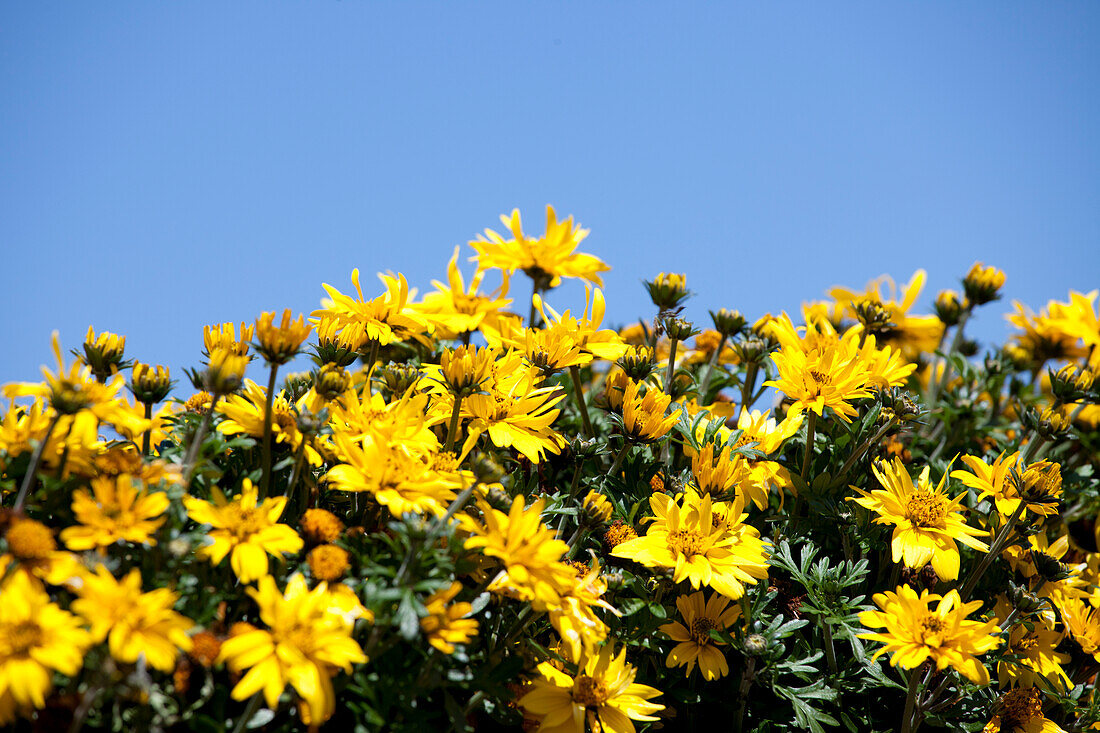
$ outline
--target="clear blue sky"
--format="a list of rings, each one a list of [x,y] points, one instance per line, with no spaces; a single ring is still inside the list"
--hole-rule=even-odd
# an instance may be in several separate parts
[[[705,319],[706,308],[735,307],[751,316],[792,308],[836,285],[858,286],[885,272],[905,281],[918,266],[930,272],[924,305],[979,258],[1006,270],[1008,294],[1035,307],[1100,283],[1100,2],[787,3],[235,2],[9,2],[0,7],[0,240],[3,262],[0,380],[33,379],[50,359],[49,331],[60,329],[65,347],[78,347],[88,324],[127,335],[130,356],[179,368],[197,362],[203,324],[289,307],[307,313],[318,305],[324,281],[346,290],[356,265],[373,295],[376,270],[400,270],[422,291],[443,274],[451,251],[516,206],[538,232],[547,202],[593,230],[583,248],[608,261],[609,320],[624,322],[650,312],[639,280],[662,270],[685,272],[697,294],[687,314]],[[1005,336],[1008,300],[983,310],[973,332],[991,339]],[[548,298],[557,309],[580,305],[579,287],[563,287]]]

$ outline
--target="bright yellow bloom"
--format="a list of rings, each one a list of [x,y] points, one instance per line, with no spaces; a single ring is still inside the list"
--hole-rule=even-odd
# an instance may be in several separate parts
[[[455,581],[448,588],[437,591],[425,600],[425,605],[428,615],[420,619],[421,630],[426,634],[429,642],[433,647],[446,654],[454,654],[456,644],[467,644],[478,632],[478,624],[475,619],[463,619],[472,609],[472,604],[465,602],[457,602],[447,606],[462,589],[462,583]]]
[[[838,308],[842,313],[855,317],[855,302],[864,296],[874,296],[883,306],[889,314],[890,322],[894,324],[888,339],[890,345],[901,348],[909,361],[915,361],[918,354],[923,352],[931,353],[939,346],[944,327],[936,316],[914,316],[909,314],[921,292],[926,278],[925,270],[918,270],[908,284],[898,287],[893,279],[885,275],[869,283],[863,294],[840,287],[831,289],[828,294],[835,299]],[[884,292],[884,285],[888,288],[889,296]]]
[[[1067,733],[1064,729],[1043,716],[1043,701],[1038,689],[1032,687],[1028,688],[1018,688],[1005,693],[997,705],[997,713],[983,730],[983,733]]]
[[[312,549],[307,556],[307,562],[313,578],[321,581],[332,582],[340,580],[348,571],[350,557],[347,551],[337,546],[330,544],[322,544]]]
[[[1040,366],[1050,360],[1074,360],[1088,355],[1088,348],[1082,344],[1082,329],[1078,319],[1065,317],[1067,313],[1057,301],[1051,301],[1046,309],[1041,310],[1039,314],[1035,314],[1018,301],[1013,302],[1016,313],[1006,315],[1007,321],[1023,331],[1014,335],[1015,344],[1022,348],[1036,366]],[[1093,355],[1100,354],[1100,349],[1093,349]]]
[[[963,604],[957,590],[953,589],[943,596],[923,590],[920,596],[906,584],[896,590],[875,594],[872,598],[882,611],[865,611],[860,614],[860,621],[865,627],[886,629],[883,633],[861,633],[860,638],[883,642],[886,646],[874,653],[873,660],[888,652],[892,654],[890,665],[913,670],[930,658],[940,671],[950,667],[978,685],[989,684],[989,672],[976,656],[997,648],[1002,642],[996,635],[1000,630],[995,621],[985,622],[966,620],[966,616],[983,605],[981,600]],[[928,606],[938,600],[934,610]]]
[[[689,580],[695,590],[704,584],[732,599],[739,599],[744,593],[746,585],[768,577],[766,549],[768,544],[760,539],[758,530],[744,523],[744,498],[738,496],[732,503],[714,502],[708,493],[701,496],[690,487],[681,496],[679,503],[666,494],[654,494],[649,501],[655,515],[646,535],[617,545],[612,551],[613,556],[634,560],[648,567],[672,568],[674,582]]]
[[[946,474],[934,488],[929,480],[929,467],[924,468],[915,486],[901,458],[894,458],[892,462],[878,462],[871,468],[884,490],[874,490],[869,493],[854,488],[860,497],[851,500],[878,514],[875,523],[895,525],[892,540],[892,558],[895,563],[903,561],[908,568],[919,569],[929,562],[941,580],[952,580],[959,578],[960,556],[956,541],[983,552],[988,551],[988,546],[975,538],[989,533],[968,526],[960,512],[965,492],[952,500],[944,491]]]
[[[963,280],[964,291],[969,302],[975,305],[982,305],[998,298],[998,294],[1005,281],[1005,273],[994,266],[984,266],[982,262],[975,262],[972,266]]]
[[[642,443],[649,443],[657,441],[664,437],[678,421],[682,411],[678,409],[666,415],[672,397],[652,387],[646,390],[644,396],[639,395],[639,383],[629,380],[623,396],[622,407],[623,425],[630,439]]]
[[[83,567],[78,558],[70,552],[58,551],[51,529],[38,521],[24,517],[12,520],[4,536],[8,550],[7,554],[0,555],[0,579],[7,577],[10,563],[16,563],[13,572],[27,575],[35,584],[64,585],[79,577]]]
[[[427,345],[431,342],[427,335],[431,328],[425,318],[408,303],[409,295],[408,284],[404,276],[378,275],[386,288],[386,292],[370,301],[365,301],[359,281],[359,271],[357,267],[352,273],[352,280],[359,298],[354,299],[341,293],[327,284],[323,284],[331,299],[322,299],[322,308],[311,313],[312,318],[334,318],[341,328],[341,338],[350,343],[359,342],[374,342],[382,346],[401,341],[412,339]]]
[[[179,595],[166,588],[158,588],[146,593],[142,593],[142,578],[139,570],[134,568],[120,581],[116,580],[105,566],[99,564],[94,573],[87,573],[77,591],[79,598],[73,602],[72,608],[85,619],[96,642],[107,640],[112,657],[123,663],[135,663],[142,655],[151,667],[169,673],[174,669],[179,650],[189,651],[193,644],[187,632],[194,626],[193,622],[172,609]]]
[[[206,524],[214,528],[207,534],[211,543],[199,548],[195,554],[208,560],[214,565],[220,564],[227,554],[231,554],[231,567],[241,582],[246,583],[268,575],[268,554],[274,555],[299,553],[304,543],[292,527],[277,523],[287,504],[287,496],[267,498],[257,505],[258,491],[246,477],[240,495],[229,501],[217,487],[213,489],[214,503],[191,497],[185,497],[184,502],[191,519],[201,524]]]
[[[227,435],[245,434],[260,439],[264,433],[266,390],[251,380],[245,379],[243,394],[232,394],[218,403],[217,411],[228,418],[218,423],[218,431]],[[271,429],[275,444],[284,444],[291,450],[297,450],[305,438],[298,428],[297,417],[311,393],[303,396],[298,403],[291,403],[281,390],[272,400],[272,420]],[[321,465],[321,458],[316,449],[307,442],[304,451],[305,458],[313,465]]]
[[[227,322],[204,327],[203,332],[205,355],[209,357],[217,351],[225,351],[237,356],[247,356],[250,346],[250,342],[253,336],[254,326],[241,322],[240,327],[240,339],[237,338],[235,325],[231,322]]]
[[[487,557],[497,558],[505,569],[488,587],[489,591],[505,590],[519,599],[542,605],[560,605],[562,593],[567,593],[577,580],[573,568],[560,561],[569,549],[565,542],[555,538],[555,533],[542,522],[541,514],[546,502],[540,499],[527,508],[521,495],[514,498],[509,513],[498,511],[482,500],[479,504],[484,523],[466,515],[461,515],[460,520],[470,535],[463,546],[468,550],[477,550]]]
[[[122,474],[116,477],[102,476],[93,479],[91,483],[92,493],[82,488],[73,492],[72,511],[80,524],[62,530],[60,537],[70,550],[80,551],[107,547],[118,541],[153,545],[157,543],[153,536],[166,520],[164,514],[171,503],[166,493],[149,491],[129,474]]]
[[[1065,634],[1054,629],[1052,621],[1040,615],[1030,617],[1026,623],[1018,623],[1011,628],[1007,639],[1005,652],[1008,659],[997,664],[998,681],[1001,687],[1011,684],[1029,688],[1037,684],[1040,677],[1052,685],[1059,685],[1068,690],[1074,686],[1062,666],[1072,661],[1070,655],[1054,651]],[[993,614],[1000,624],[1012,611],[1011,603],[1004,595],[998,598]]]
[[[1061,617],[1067,631],[1077,643],[1085,654],[1090,655],[1100,663],[1100,609],[1093,608],[1082,601],[1075,599],[1069,599],[1060,604]]]
[[[342,463],[332,468],[325,477],[337,490],[353,492],[369,492],[396,517],[409,513],[443,515],[447,507],[456,497],[455,490],[461,487],[461,482],[450,475],[434,470],[428,461],[412,452],[403,444],[392,445],[369,439],[361,444],[338,431],[333,437]]]
[[[306,324],[301,314],[295,322],[291,320],[292,310],[288,308],[283,311],[279,325],[274,324],[275,312],[263,312],[254,325],[258,350],[270,364],[285,364],[295,356],[312,330],[312,326]]]
[[[89,326],[83,346],[84,353],[82,359],[99,381],[103,381],[115,374],[124,366],[123,360],[126,337],[107,332],[96,334],[93,327]]]
[[[84,652],[91,643],[90,635],[82,627],[78,618],[50,602],[49,596],[24,573],[15,573],[4,582],[0,607],[0,698],[11,698],[17,708],[44,708],[46,695],[52,688],[52,678],[55,671],[70,677],[75,676],[82,667]]]
[[[477,331],[485,324],[495,325],[500,311],[512,303],[512,299],[506,297],[509,287],[509,277],[507,271],[503,274],[501,288],[489,295],[480,294],[479,288],[485,273],[485,269],[479,269],[472,277],[467,289],[457,263],[460,248],[456,246],[448,267],[448,284],[433,279],[432,283],[437,292],[428,293],[416,308],[434,326],[440,338],[454,339],[465,333]]]
[[[492,348],[479,348],[475,346],[464,345],[454,349],[444,349],[440,359],[440,370],[444,383],[453,394],[465,397],[477,392],[483,383],[493,375],[493,364],[498,353]]]
[[[353,664],[365,663],[367,659],[358,643],[351,636],[351,629],[335,604],[326,584],[322,583],[310,591],[301,575],[296,574],[288,581],[285,594],[280,593],[273,578],[265,576],[259,580],[258,588],[247,591],[260,607],[260,618],[270,628],[249,630],[223,642],[217,662],[225,661],[234,673],[247,671],[230,693],[234,700],[245,700],[261,690],[269,707],[276,708],[282,692],[289,683],[306,703],[311,724],[321,724],[335,712],[335,697],[331,677],[336,668],[350,673]]]
[[[143,404],[154,404],[164,399],[169,392],[173,384],[168,367],[135,362],[131,370],[130,388],[136,399]]]
[[[1019,458],[1019,451],[1006,456],[1003,451],[994,461],[991,466],[979,457],[967,455],[961,456],[961,460],[971,471],[953,470],[950,477],[958,479],[965,485],[980,491],[979,500],[988,497],[993,498],[998,512],[1005,517],[1010,517],[1015,511],[1020,501],[1020,497],[1011,473]]]
[[[485,236],[469,242],[477,253],[478,270],[497,268],[509,273],[519,269],[532,278],[540,289],[558,287],[563,277],[577,278],[603,286],[599,274],[611,268],[593,255],[575,252],[576,248],[590,231],[573,225],[572,216],[559,223],[552,205],[547,207],[547,222],[545,234],[538,239],[524,235],[519,210],[515,208],[509,218],[501,214],[500,220],[511,232],[512,238],[507,240],[495,231],[486,228]]]
[[[573,658],[578,658],[583,649],[590,652],[607,639],[609,628],[594,611],[599,608],[618,616],[620,612],[603,599],[608,584],[601,578],[599,561],[594,559],[590,567],[577,563],[572,564],[576,574],[575,584],[564,589],[557,604],[547,606],[551,624],[560,636],[562,646],[568,649]]]
[[[697,661],[704,679],[710,681],[726,676],[730,671],[724,655],[717,647],[725,643],[711,639],[710,630],[724,631],[740,616],[740,605],[730,605],[730,598],[717,593],[713,594],[709,600],[704,601],[704,591],[698,591],[689,595],[681,595],[675,601],[684,623],[672,622],[661,626],[659,630],[678,643],[666,659],[666,667],[686,667],[685,677],[689,677]]]
[[[719,448],[712,442],[708,442],[698,451],[692,451],[692,472],[700,492],[712,495],[714,499],[723,499],[728,492],[741,484],[747,478],[748,468],[747,464],[739,455],[730,456],[731,447],[727,444]]]
[[[636,669],[625,661],[625,647],[615,656],[612,645],[608,644],[597,654],[582,653],[576,660],[576,673],[572,676],[546,661],[538,666],[539,677],[534,680],[534,689],[519,699],[518,704],[538,719],[540,733],[585,733],[587,721],[589,730],[601,730],[610,733],[634,733],[635,728],[631,720],[646,721],[658,720],[652,715],[665,707],[648,701],[663,693],[650,686],[635,683]]]
[[[581,317],[575,317],[569,309],[560,314],[544,302],[541,296],[536,295],[533,301],[546,323],[546,330],[552,333],[557,338],[568,337],[584,354],[593,358],[613,361],[621,357],[628,347],[615,330],[601,329],[605,314],[606,304],[602,291],[598,288],[592,289],[586,286],[586,307]]]

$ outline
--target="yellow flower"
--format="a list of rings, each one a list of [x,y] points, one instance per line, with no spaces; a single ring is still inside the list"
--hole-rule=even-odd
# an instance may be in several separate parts
[[[929,562],[941,580],[953,580],[958,578],[961,560],[956,541],[983,552],[988,551],[989,546],[974,538],[989,533],[968,526],[960,512],[963,493],[951,500],[944,491],[946,474],[934,488],[930,483],[928,466],[924,468],[915,487],[903,462],[897,457],[891,462],[878,462],[871,468],[884,490],[874,490],[869,493],[852,487],[860,495],[849,499],[878,514],[875,523],[895,525],[892,540],[892,558],[895,563],[903,561],[907,568],[919,569]]]
[[[471,638],[478,633],[478,624],[476,620],[462,618],[472,611],[472,604],[465,602],[457,602],[447,606],[462,589],[462,583],[455,581],[448,588],[437,591],[426,599],[425,604],[428,614],[420,620],[421,629],[427,636],[429,643],[444,654],[454,654],[456,644],[467,644]]]
[[[170,377],[170,372],[167,367],[159,365],[151,365],[140,362],[135,362],[131,370],[130,390],[138,401],[144,404],[154,404],[161,401],[168,395],[173,383]]]
[[[103,382],[126,365],[123,361],[124,351],[126,338],[109,332],[102,332],[96,336],[93,326],[89,326],[83,346],[84,353],[82,359],[99,381]]]
[[[590,730],[600,730],[616,733],[634,733],[635,727],[631,721],[656,721],[654,714],[665,707],[648,701],[663,693],[653,687],[635,683],[636,669],[625,661],[625,647],[616,656],[610,643],[597,654],[582,653],[576,660],[576,674],[570,675],[546,661],[538,666],[539,677],[533,681],[534,689],[519,699],[518,704],[538,719],[540,733],[584,733],[586,721]]]
[[[164,514],[171,502],[165,492],[150,492],[143,489],[141,483],[128,474],[122,474],[116,477],[102,476],[93,479],[91,483],[92,492],[78,488],[73,494],[72,510],[80,524],[62,530],[60,537],[70,550],[80,551],[106,547],[118,541],[155,545],[156,541],[153,536],[166,520]]]
[[[291,527],[277,523],[287,504],[287,496],[268,498],[257,504],[258,491],[247,477],[243,483],[241,494],[231,501],[217,488],[213,488],[214,504],[192,497],[185,497],[184,502],[190,518],[198,523],[213,526],[208,535],[211,543],[197,549],[196,554],[217,566],[231,552],[231,567],[241,582],[247,583],[265,576],[268,571],[267,553],[276,556],[283,553],[294,554],[302,549],[303,541]]]
[[[703,590],[687,595],[680,595],[675,601],[684,623],[672,622],[661,626],[660,630],[678,643],[666,659],[666,667],[686,667],[685,677],[689,677],[697,661],[704,678],[709,681],[726,676],[729,670],[724,654],[715,647],[725,644],[711,639],[710,630],[724,631],[740,616],[740,607],[736,604],[731,607],[729,598],[716,592],[705,602]]]
[[[332,468],[324,477],[336,490],[354,492],[369,492],[396,517],[409,513],[443,515],[447,507],[456,497],[455,490],[462,484],[453,477],[434,470],[424,458],[413,453],[404,444],[390,445],[381,443],[377,440],[368,440],[362,445],[342,432],[336,432],[333,436],[342,463]]]
[[[982,733],[1067,733],[1064,729],[1043,716],[1043,702],[1038,689],[1032,687],[1011,690],[1002,697],[997,706],[997,713],[984,729]]]
[[[747,478],[747,463],[739,456],[730,454],[731,448],[728,444],[720,448],[712,442],[707,442],[700,450],[692,452],[692,472],[700,492],[710,494],[716,499],[724,498],[727,493],[736,487]]]
[[[766,550],[768,544],[760,539],[758,530],[743,523],[744,497],[738,497],[731,503],[713,503],[709,494],[700,495],[689,487],[677,502],[666,494],[654,494],[649,501],[655,515],[645,536],[618,544],[612,551],[613,556],[634,560],[648,567],[672,568],[674,582],[689,581],[696,590],[703,584],[732,599],[739,599],[744,593],[746,585],[768,577]]]
[[[1063,305],[1051,300],[1047,308],[1035,314],[1018,301],[1013,302],[1016,313],[1006,315],[1007,321],[1024,332],[1015,334],[1013,338],[1017,346],[1023,349],[1037,369],[1048,360],[1072,360],[1087,356],[1090,350],[1081,343],[1083,337],[1079,319],[1064,317],[1067,313]],[[1100,353],[1100,349],[1093,349],[1093,355]]]
[[[664,437],[678,421],[682,411],[678,409],[666,415],[671,400],[670,396],[652,387],[646,390],[644,396],[639,395],[639,384],[631,379],[627,384],[623,397],[622,406],[623,425],[630,439],[642,443],[649,443],[657,441]]]
[[[158,588],[146,593],[142,593],[142,579],[139,569],[133,569],[120,581],[116,580],[105,566],[99,564],[94,573],[87,573],[77,592],[79,597],[71,607],[87,621],[93,638],[97,643],[106,639],[112,656],[120,662],[135,663],[142,655],[151,667],[168,673],[174,669],[178,652],[191,650],[192,642],[187,633],[194,625],[191,620],[172,610],[178,598],[177,594],[166,588]]]
[[[893,279],[885,275],[869,283],[863,294],[840,287],[831,289],[828,294],[836,300],[836,304],[843,314],[855,317],[855,303],[862,295],[875,297],[889,313],[890,322],[894,324],[888,339],[890,345],[901,348],[909,361],[915,361],[918,354],[922,352],[931,353],[938,348],[944,329],[943,325],[936,316],[914,316],[909,314],[921,292],[926,278],[925,270],[918,270],[908,284],[898,287]],[[884,290],[884,285],[889,289],[888,298]]]
[[[408,302],[409,292],[408,284],[404,276],[378,275],[386,288],[385,293],[369,301],[365,301],[359,281],[359,271],[357,267],[351,274],[359,298],[354,299],[341,293],[327,284],[322,284],[332,299],[322,299],[323,308],[313,312],[310,317],[318,319],[331,318],[341,327],[340,337],[348,343],[374,342],[380,346],[411,339],[427,345],[431,342],[427,335],[430,327],[425,318],[414,310]]]
[[[582,503],[582,513],[585,521],[597,526],[607,523],[611,518],[613,511],[613,507],[607,497],[595,490],[591,490],[584,497]]]
[[[485,236],[469,242],[477,253],[478,269],[498,268],[508,273],[521,270],[534,280],[538,289],[553,288],[559,285],[563,277],[577,278],[603,286],[599,274],[611,268],[593,255],[575,252],[576,248],[590,231],[573,226],[572,216],[559,223],[552,205],[547,207],[547,224],[545,234],[538,239],[524,235],[519,210],[514,209],[510,217],[500,216],[501,221],[511,232],[512,238],[507,240],[495,231],[486,228]]]
[[[0,698],[11,698],[17,708],[43,708],[46,695],[52,688],[52,678],[55,671],[70,677],[75,676],[82,667],[84,652],[91,643],[90,635],[82,627],[78,618],[50,602],[49,596],[24,573],[16,573],[8,578],[3,587],[3,601],[0,605]]]
[[[1006,641],[1005,659],[997,664],[999,686],[1014,685],[1030,687],[1037,685],[1040,676],[1052,685],[1060,686],[1064,685],[1064,689],[1071,689],[1073,684],[1061,665],[1071,662],[1070,655],[1054,651],[1065,634],[1054,630],[1052,621],[1041,615],[1029,617],[1026,623],[1018,623],[1011,628]],[[1004,596],[1000,596],[993,612],[999,624],[1008,617],[1012,610],[1011,602]]]
[[[1002,452],[991,465],[978,457],[969,455],[962,456],[961,460],[971,471],[953,470],[950,477],[958,479],[965,485],[980,491],[979,500],[988,497],[993,498],[998,512],[1005,517],[1012,516],[1021,500],[1012,475],[1012,470],[1015,466],[1019,457],[1019,452],[1013,453],[1007,456]]]
[[[227,435],[245,434],[257,438],[263,437],[266,400],[266,390],[250,379],[244,381],[244,394],[234,394],[219,402],[216,410],[228,418],[219,423],[218,430]],[[272,421],[271,428],[275,443],[285,444],[292,451],[297,449],[305,438],[298,428],[298,406],[287,399],[283,391],[272,398]],[[312,465],[321,465],[321,455],[307,441],[304,454]],[[298,402],[303,405],[310,395],[306,393]]]
[[[888,652],[892,654],[890,665],[912,670],[930,658],[940,671],[951,667],[976,684],[989,684],[989,672],[976,657],[999,646],[1002,640],[995,635],[1001,630],[994,620],[985,622],[966,620],[966,616],[983,605],[981,600],[963,604],[957,590],[953,589],[943,596],[923,590],[919,598],[911,586],[905,585],[894,590],[876,594],[872,598],[882,611],[865,611],[860,614],[860,621],[865,627],[886,629],[880,633],[861,633],[860,638],[883,642],[886,646],[874,653],[873,660]],[[928,606],[938,600],[935,610]]]
[[[7,554],[0,555],[0,580],[7,576],[9,564],[15,563],[15,573],[27,574],[37,585],[43,581],[51,585],[64,585],[79,577],[82,567],[78,558],[70,553],[57,550],[52,530],[38,521],[24,517],[13,519],[4,536],[8,550]]]
[[[280,593],[273,578],[265,576],[259,580],[258,588],[247,591],[260,607],[260,618],[270,628],[249,630],[223,642],[217,662],[225,661],[234,673],[247,671],[231,692],[232,699],[245,700],[261,690],[269,707],[276,708],[281,694],[289,683],[307,704],[311,724],[321,724],[335,712],[335,696],[330,676],[336,668],[350,673],[353,664],[365,663],[367,659],[358,643],[351,636],[351,630],[324,582],[310,591],[301,575],[296,574],[288,581],[285,594]]]
[[[347,572],[349,565],[349,555],[347,551],[337,546],[329,544],[323,544],[316,547],[307,554],[307,561],[313,578],[323,581],[332,582],[340,580]]]
[[[301,346],[312,330],[312,326],[305,324],[304,317],[300,315],[296,321],[292,321],[292,312],[289,308],[284,310],[279,325],[274,324],[275,312],[263,312],[254,325],[258,350],[270,364],[285,364],[297,354]]]
[[[472,277],[467,289],[457,263],[460,248],[456,246],[448,267],[448,284],[433,279],[432,283],[437,292],[428,293],[416,308],[434,326],[440,338],[453,339],[465,334],[479,330],[485,324],[495,325],[500,311],[512,303],[512,299],[506,297],[509,287],[508,273],[503,274],[501,287],[490,295],[480,294],[479,288],[485,273],[485,269],[479,269]]]
[[[204,327],[203,332],[205,355],[209,357],[217,351],[225,351],[237,356],[244,356],[248,354],[253,333],[254,327],[243,322],[240,325],[240,339],[237,338],[235,325],[231,322],[227,322]]]
[[[542,315],[548,331],[556,338],[566,338],[572,341],[581,352],[588,357],[613,361],[619,358],[626,352],[627,346],[616,331],[608,329],[600,329],[604,319],[606,304],[602,291],[598,288],[592,289],[586,286],[586,307],[580,318],[573,316],[571,309],[560,314],[545,303],[539,294],[534,296],[533,303]]]
[[[980,262],[975,262],[972,266],[963,280],[963,285],[967,300],[975,306],[984,304],[997,299],[999,291],[1003,286],[1005,281],[1005,273],[993,266],[986,267]]]
[[[546,502],[540,499],[525,509],[524,497],[520,495],[515,497],[508,514],[494,509],[485,501],[478,501],[484,523],[466,515],[460,515],[460,520],[470,536],[464,543],[465,550],[478,550],[487,557],[497,558],[504,566],[504,571],[488,587],[489,591],[506,590],[520,599],[544,605],[559,605],[562,597],[576,582],[574,570],[560,561],[568,549],[567,543],[555,538],[555,533],[542,522],[541,514]]]
[[[558,603],[547,606],[551,624],[560,636],[562,645],[568,648],[573,659],[580,656],[582,648],[591,652],[608,637],[609,628],[594,611],[597,607],[618,616],[622,614],[603,599],[608,586],[600,574],[600,563],[594,559],[590,567],[577,562],[570,563],[575,571],[575,581],[562,592]]]
[[[250,357],[238,354],[229,349],[217,349],[210,354],[208,363],[202,377],[202,382],[205,389],[215,395],[226,395],[234,392],[240,388]]]
[[[318,508],[312,508],[306,510],[303,514],[300,521],[301,532],[310,543],[317,544],[333,543],[344,531],[344,523],[332,513],[326,510]]]
[[[445,349],[441,355],[440,368],[444,383],[452,393],[464,397],[468,396],[478,391],[482,384],[492,376],[494,361],[496,357],[496,350],[489,348],[480,348],[465,345],[454,349]]]

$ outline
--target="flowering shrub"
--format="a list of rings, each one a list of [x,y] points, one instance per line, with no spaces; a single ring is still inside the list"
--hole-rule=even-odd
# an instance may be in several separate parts
[[[468,281],[452,256],[446,281],[416,302],[403,275],[383,275],[381,294],[367,296],[354,270],[350,295],[333,286],[309,317],[264,312],[254,323],[206,326],[201,359],[184,390],[163,366],[125,360],[125,338],[92,330],[68,364],[54,335],[57,365],[41,383],[8,384],[0,440],[0,724],[40,730],[538,730],[552,732],[688,730],[707,722],[736,730],[1079,730],[1100,726],[1095,687],[1100,664],[1099,406],[1100,326],[1095,292],[1052,303],[1038,315],[1016,303],[1011,341],[983,353],[964,333],[969,319],[1001,295],[1004,273],[978,264],[924,316],[911,312],[925,274],[899,289],[889,279],[805,305],[801,314],[749,320],[733,309],[713,312],[705,325],[684,318],[685,277],[663,273],[645,284],[654,305],[654,319],[615,330],[606,325],[599,258],[575,251],[588,232],[550,210],[544,235],[526,235],[517,211],[472,243],[478,268]],[[586,302],[561,310],[553,290],[566,277],[586,282]],[[529,303],[509,296],[517,272],[534,291]],[[311,372],[284,373],[302,352],[317,364]]]

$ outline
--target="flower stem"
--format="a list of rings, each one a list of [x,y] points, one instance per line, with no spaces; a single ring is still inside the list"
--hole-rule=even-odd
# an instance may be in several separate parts
[[[628,451],[630,446],[629,440],[624,440],[624,444],[616,456],[612,465],[607,474],[609,477],[614,476],[621,467]]]
[[[572,365],[569,369],[571,379],[573,385],[574,397],[581,415],[583,432],[586,438],[590,438],[594,437],[594,432],[590,419],[580,378],[580,371],[578,365]]]
[[[463,399],[461,395],[455,394],[453,398],[453,407],[446,440],[444,447],[444,452],[451,452],[454,447],[459,429],[461,404]]]
[[[262,698],[262,691],[256,693],[250,698],[246,708],[233,729],[233,733],[243,733],[249,720],[250,720],[256,711]]]
[[[272,363],[271,366],[266,398],[264,418],[262,475],[259,496],[261,500],[268,496],[271,479],[272,454],[271,437],[273,417],[273,408],[274,392],[278,367],[278,363]]]
[[[671,395],[672,383],[674,374],[676,353],[677,354],[678,340],[673,337],[670,341],[670,349],[669,358],[665,381],[664,390],[666,394]]]
[[[1016,509],[1009,519],[998,532],[998,534],[989,550],[982,559],[979,565],[970,576],[960,591],[961,602],[965,603],[982,575],[990,564],[1001,552],[1008,543],[1015,525],[1021,517],[1026,506],[1026,501],[1021,497]]]
[[[204,415],[198,429],[192,439],[184,462],[183,485],[185,490],[189,488],[195,465],[202,442],[211,423],[219,395],[212,394],[210,406]]]
[[[858,461],[871,446],[875,444],[891,429],[897,424],[897,418],[893,417],[871,437],[860,445],[845,462],[837,475],[841,480],[847,474],[856,461]]]
[[[149,456],[152,428],[151,425],[143,434],[142,445],[142,456]],[[152,403],[145,403],[144,408],[144,419],[148,421],[152,419]]]
[[[288,484],[286,494],[288,498],[292,496],[300,475],[307,438],[303,434],[301,443],[296,453],[295,460],[290,478]],[[309,500],[303,502],[302,510],[304,511]]]
[[[26,497],[33,482],[46,445],[48,442],[60,419],[61,414],[57,413],[52,419],[49,424],[46,432],[42,439],[36,447],[21,486],[14,505],[14,511],[19,512],[23,507]]]
[[[801,472],[801,477],[805,482],[809,473],[810,461],[813,450],[815,435],[817,414],[811,410],[808,412],[807,425],[807,433],[804,457]]]
[[[971,309],[968,308],[962,313],[959,321],[949,350],[945,359],[943,374],[939,380],[935,379],[934,369],[929,378],[933,384],[929,400],[929,405],[934,404],[950,379],[951,363],[950,359],[957,351],[962,342],[963,332],[971,313]]]
[[[720,357],[721,352],[727,338],[722,334],[717,348],[708,361],[703,379],[698,391],[700,401],[706,401],[706,394],[716,365]]]
[[[738,408],[737,418],[739,423],[742,414],[752,406],[749,403],[749,398],[755,388],[755,384],[758,371],[758,364],[753,361],[747,368],[741,391],[741,402]]]
[[[902,733],[913,733],[919,725],[918,721],[914,719],[916,712],[916,699],[921,677],[919,667],[914,669],[910,672],[908,689],[902,721],[901,728]]]

